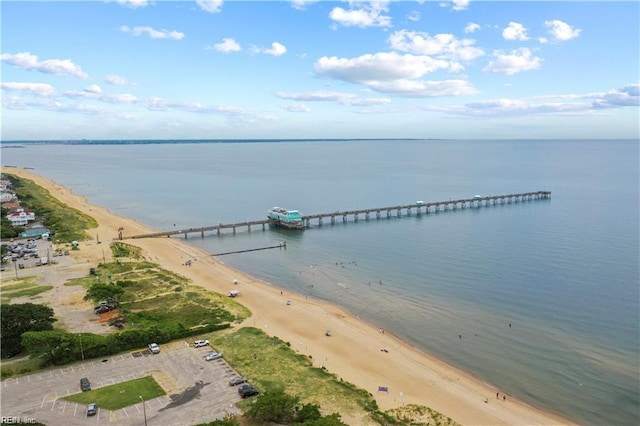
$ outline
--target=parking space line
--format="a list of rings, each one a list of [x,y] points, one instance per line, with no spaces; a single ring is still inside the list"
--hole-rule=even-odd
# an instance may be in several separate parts
[[[45,394],[43,397],[43,401],[42,401],[40,409],[41,408],[44,406],[46,399],[47,395]]]
[[[76,415],[78,406],[78,404],[77,402],[74,408],[74,416]]]
[[[53,400],[52,406],[51,407],[51,411],[53,411],[55,407],[57,400]]]
[[[129,416],[128,412],[127,412],[125,407],[124,407],[120,410],[124,412],[127,417],[129,417]]]
[[[62,412],[64,413],[66,409],[67,401],[65,400],[63,405]]]

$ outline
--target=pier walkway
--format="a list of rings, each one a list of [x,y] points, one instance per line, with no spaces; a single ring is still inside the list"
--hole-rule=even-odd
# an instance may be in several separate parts
[[[315,223],[321,227],[324,220],[329,220],[332,225],[338,221],[348,222],[350,218],[357,223],[363,215],[365,220],[370,220],[373,215],[377,219],[407,216],[427,214],[433,212],[471,208],[477,208],[536,200],[551,199],[551,191],[537,191],[531,192],[489,196],[475,196],[471,198],[431,202],[418,201],[412,204],[373,208],[304,215],[305,227],[310,227]],[[162,237],[169,237],[173,235],[184,235],[185,240],[190,233],[196,233],[204,237],[206,232],[215,232],[219,235],[225,230],[230,230],[234,235],[237,230],[246,228],[249,233],[253,227],[260,227],[264,231],[269,223],[268,219],[217,225],[168,231],[128,236],[124,236],[124,230],[119,231],[118,239],[132,239]]]

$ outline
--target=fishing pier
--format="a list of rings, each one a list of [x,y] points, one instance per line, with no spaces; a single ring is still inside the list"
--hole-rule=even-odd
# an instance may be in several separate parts
[[[369,220],[373,217],[377,219],[407,216],[427,214],[443,211],[471,208],[479,208],[507,204],[539,200],[547,200],[551,198],[551,191],[534,191],[536,192],[516,193],[503,195],[485,196],[476,195],[470,198],[443,201],[429,202],[418,201],[411,204],[363,209],[304,215],[305,227],[311,227],[314,223],[319,226],[323,225],[324,220],[328,220],[332,225],[338,222],[346,223],[350,220],[357,222],[362,218]],[[205,233],[214,232],[219,235],[225,230],[230,230],[234,235],[238,229],[245,229],[249,232],[256,227],[260,227],[264,231],[269,223],[269,219],[259,220],[184,229],[179,229],[168,231],[128,236],[123,235],[123,229],[119,230],[118,240],[161,237],[169,237],[173,235],[183,235],[186,240],[189,234],[200,234],[204,239]]]

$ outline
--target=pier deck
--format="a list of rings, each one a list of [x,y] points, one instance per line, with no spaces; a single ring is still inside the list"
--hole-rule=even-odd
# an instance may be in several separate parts
[[[411,216],[415,210],[416,215],[428,214],[432,212],[470,208],[477,208],[528,201],[551,199],[551,191],[536,191],[534,192],[516,193],[503,195],[483,196],[477,196],[470,198],[431,202],[415,202],[411,204],[363,209],[304,215],[304,219],[306,227],[312,226],[314,222],[318,225],[323,225],[323,220],[328,219],[332,225],[338,220],[347,223],[350,217],[356,223],[362,214],[366,220],[370,220],[373,214],[376,219],[407,216]],[[203,238],[206,232],[215,232],[219,235],[225,230],[230,230],[234,235],[238,229],[246,229],[251,233],[251,228],[259,226],[264,231],[269,220],[259,220],[175,230],[129,236],[125,236],[123,230],[119,231],[118,239],[132,239],[162,237],[169,237],[173,235],[184,235],[185,240],[190,233],[199,233]]]

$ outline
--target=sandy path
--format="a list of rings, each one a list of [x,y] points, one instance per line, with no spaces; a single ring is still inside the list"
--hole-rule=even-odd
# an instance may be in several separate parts
[[[375,328],[335,306],[300,295],[288,293],[281,295],[281,289],[261,282],[228,267],[200,249],[188,245],[177,238],[157,238],[126,241],[142,248],[144,256],[150,261],[157,262],[164,268],[186,276],[195,284],[216,292],[225,293],[235,287],[243,292],[237,301],[248,307],[254,315],[244,322],[291,343],[293,349],[312,356],[315,365],[322,365],[340,377],[370,391],[376,398],[380,407],[386,409],[412,403],[428,406],[464,424],[501,425],[532,425],[573,424],[569,420],[544,412],[511,398],[504,401],[496,399],[496,390],[469,375],[407,345],[389,333],[382,334]],[[118,227],[123,227],[125,236],[155,231],[131,219],[120,217],[103,208],[89,205],[84,198],[73,194],[66,188],[24,169],[11,169],[6,171],[33,180],[63,202],[94,217],[100,226],[92,231],[106,244],[82,243],[79,251],[73,254],[78,263],[92,262],[97,263],[103,260],[103,247],[118,235]],[[187,257],[196,260],[190,267],[182,264]],[[390,392],[378,392],[378,386],[387,386]],[[332,329],[332,337],[324,336],[325,329]],[[110,253],[105,249],[106,259],[110,261]],[[234,278],[238,280],[237,287],[233,283]],[[385,347],[389,352],[380,352]],[[291,306],[285,303],[291,299]]]

